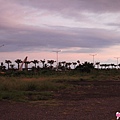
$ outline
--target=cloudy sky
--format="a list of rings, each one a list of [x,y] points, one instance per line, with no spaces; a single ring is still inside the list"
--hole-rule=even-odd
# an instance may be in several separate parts
[[[95,57],[95,61],[111,63],[111,62],[116,63],[116,57],[120,57],[120,0],[0,0],[0,45],[4,44],[6,46],[0,47],[0,58],[2,62],[6,59],[14,60],[19,58],[23,60],[26,55],[30,60],[39,59],[37,60],[44,59],[56,59],[56,53],[52,51],[61,50],[63,51],[59,53],[59,60],[62,61],[64,60],[69,61],[77,61],[78,59],[82,62],[87,61],[85,60],[92,62],[92,55],[97,54]]]

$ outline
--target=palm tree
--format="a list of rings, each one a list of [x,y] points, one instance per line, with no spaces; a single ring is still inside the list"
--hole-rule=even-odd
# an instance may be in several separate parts
[[[103,69],[104,65],[105,64],[100,64],[101,69]]]
[[[45,66],[45,58],[44,60],[40,60],[40,61],[43,65],[43,69]]]
[[[55,64],[53,63],[57,61],[51,60],[46,61],[50,64],[50,68],[54,67],[51,65]]]
[[[107,64],[106,66],[108,70],[110,66],[110,65],[111,64]]]
[[[4,65],[2,61],[1,64],[0,68],[1,70],[5,70],[6,67]]]
[[[77,64],[76,62],[71,63],[74,65],[74,70]]]
[[[20,63],[22,63],[22,60],[21,59],[18,59],[14,61],[18,64],[18,71],[20,67]]]
[[[117,68],[117,65],[114,65],[115,69]]]
[[[2,61],[1,63],[1,67],[5,66],[4,65]]]
[[[97,69],[99,69],[100,62],[96,62],[95,64],[97,65]]]
[[[8,64],[8,68],[9,70],[10,63],[13,63],[9,60],[5,60],[5,64],[6,62]]]
[[[35,66],[36,69],[36,65],[40,62],[37,60],[32,60],[34,61],[31,61]]]
[[[26,61],[24,62],[25,64],[25,69],[29,70],[28,69],[28,64],[32,63],[30,61]]]
[[[100,66],[105,68],[103,69],[105,69],[110,66],[108,65],[110,64],[101,64]]]
[[[62,63],[60,61],[58,64],[58,69],[61,69],[62,65]]]
[[[112,62],[110,65],[112,68],[113,69],[115,65],[116,64],[112,64]]]
[[[69,62],[67,63],[66,64],[66,68],[71,69],[70,65],[73,64]]]
[[[80,65],[80,61],[78,59],[77,62],[79,64],[78,67]]]
[[[66,61],[62,61],[61,63],[63,64],[63,67],[65,67]]]
[[[120,68],[120,64],[118,64],[119,69]]]
[[[15,65],[14,64],[10,64],[11,69],[13,70]]]

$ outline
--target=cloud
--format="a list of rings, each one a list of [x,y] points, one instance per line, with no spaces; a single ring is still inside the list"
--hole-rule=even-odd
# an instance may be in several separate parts
[[[72,47],[83,48],[86,50],[87,47],[89,52],[91,50],[94,48],[95,50],[96,48],[99,49],[106,47],[108,47],[114,44],[119,44],[119,37],[118,33],[112,33],[112,31],[103,30],[99,29],[87,29],[69,28],[65,28],[62,31],[57,28],[51,27],[51,29],[48,28],[44,29],[37,28],[33,27],[23,26],[24,27],[14,28],[5,28],[4,31],[0,32],[0,42],[6,44],[6,47],[9,47],[4,51],[25,51],[23,50],[29,51],[40,50],[45,49],[43,50],[50,48],[49,49],[53,48],[54,49],[63,49]],[[117,35],[118,37],[118,38],[116,37]]]
[[[73,0],[75,1],[71,0],[50,0],[52,1],[46,0],[22,0],[20,1],[16,1],[20,4],[24,6],[31,6],[36,8],[37,7],[43,9],[47,10],[45,9],[47,9],[51,11],[51,10],[56,11],[66,11],[70,9],[70,10],[79,11],[87,11],[100,12],[98,11],[103,12],[109,12],[113,11],[111,12],[116,11],[114,12],[120,11],[119,5],[120,7],[120,1],[118,0],[91,0],[92,1],[86,0]]]
[[[37,51],[52,49],[70,49],[70,52],[72,52],[72,47],[74,52],[88,52],[99,51],[103,48],[109,47],[120,43],[120,38],[119,31],[113,31],[114,28],[118,27],[119,23],[117,24],[118,19],[120,16],[115,17],[114,14],[116,15],[116,11],[119,15],[120,9],[120,2],[117,0],[60,0],[10,0],[12,1],[6,0],[0,0],[0,43],[7,45],[1,51],[7,52],[18,51],[30,51],[39,50]],[[73,49],[75,48],[80,48],[78,49]],[[110,17],[111,15],[111,19],[109,19]]]

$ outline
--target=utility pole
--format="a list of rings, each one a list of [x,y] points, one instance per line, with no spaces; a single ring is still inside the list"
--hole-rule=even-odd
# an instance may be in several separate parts
[[[94,64],[94,57],[98,54],[90,54],[93,58],[93,66]]]
[[[117,69],[118,67],[118,60],[120,57],[113,57],[117,59]]]
[[[57,71],[58,69],[58,53],[62,51],[61,50],[57,50],[52,52],[56,52],[56,60],[57,66],[56,64]]]

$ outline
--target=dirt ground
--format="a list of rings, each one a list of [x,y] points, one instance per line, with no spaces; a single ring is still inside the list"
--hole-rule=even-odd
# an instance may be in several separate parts
[[[116,120],[116,112],[120,112],[120,82],[118,81],[102,81],[92,82],[84,81],[76,82],[70,81],[66,84],[70,84],[72,85],[71,89],[58,91],[54,92],[54,97],[53,99],[48,101],[29,102],[22,102],[4,101],[0,101],[0,120]]]

